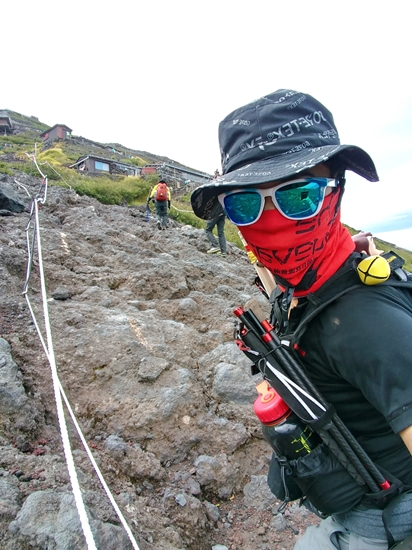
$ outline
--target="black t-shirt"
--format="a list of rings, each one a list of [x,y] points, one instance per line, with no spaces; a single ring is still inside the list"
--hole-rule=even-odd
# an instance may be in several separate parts
[[[373,460],[405,483],[412,484],[412,457],[399,435],[400,431],[412,425],[412,291],[384,285],[378,286],[360,286],[337,299],[309,323],[306,331],[301,338],[299,346],[305,353],[303,360],[309,376],[327,401],[335,406],[336,412]],[[299,307],[296,313],[292,311],[291,322],[294,315],[299,315]]]

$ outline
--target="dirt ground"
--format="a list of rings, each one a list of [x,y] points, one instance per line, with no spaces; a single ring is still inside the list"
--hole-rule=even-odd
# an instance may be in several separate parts
[[[251,299],[263,300],[253,281],[255,274],[244,252],[230,245],[228,257],[215,257],[206,253],[209,247],[204,231],[171,223],[168,232],[157,231],[155,219],[146,220],[144,210],[107,206],[63,188],[50,188],[46,204],[41,206],[40,221],[50,316],[59,376],[86,438],[142,550],[244,550],[291,550],[308,525],[319,520],[296,502],[289,505],[282,515],[278,513],[279,504],[265,483],[271,451],[261,436],[259,422],[254,414],[255,384],[250,375],[250,362],[233,344],[234,308]],[[0,335],[11,347],[0,368],[8,368],[8,379],[0,380],[2,396],[13,390],[12,400],[0,400],[0,550],[83,550],[80,524],[73,532],[72,521],[63,522],[52,502],[71,491],[60,439],[50,370],[22,293],[26,274],[27,246],[25,231],[30,216],[28,211],[0,217]],[[99,550],[126,550],[128,543],[115,543],[121,529],[70,422],[69,429],[78,472],[94,519],[114,534]],[[41,319],[42,304],[39,286],[39,263],[36,257],[28,291],[36,314]],[[34,193],[40,181],[21,175],[26,187]],[[29,505],[33,495],[46,504],[34,514]],[[202,474],[200,459],[212,469]],[[26,194],[17,187],[21,200],[27,200]]]
[[[214,538],[219,539],[220,544],[224,544],[230,550],[293,550],[295,544],[305,531],[308,526],[319,522],[318,518],[303,508],[299,508],[296,503],[290,504],[282,514],[272,513],[277,509],[279,502],[274,510],[257,511],[254,507],[245,508],[243,504],[235,499],[229,503],[225,502],[220,505],[221,519],[218,523],[218,535]]]

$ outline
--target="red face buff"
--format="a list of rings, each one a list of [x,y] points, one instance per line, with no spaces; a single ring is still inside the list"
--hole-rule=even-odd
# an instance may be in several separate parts
[[[325,197],[321,211],[312,218],[304,220],[291,220],[285,217],[277,210],[265,210],[255,224],[239,227],[240,231],[257,258],[275,277],[278,284],[283,287],[295,287],[295,296],[303,296],[318,289],[344,262],[355,248],[349,232],[340,224],[340,210],[335,214],[339,198],[340,191],[336,190]]]

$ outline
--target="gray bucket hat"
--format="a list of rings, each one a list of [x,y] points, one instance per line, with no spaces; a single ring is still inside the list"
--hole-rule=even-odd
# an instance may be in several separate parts
[[[246,186],[251,187],[292,176],[337,156],[341,166],[354,172],[372,182],[379,180],[374,163],[369,155],[361,148],[351,145],[341,145],[338,133],[331,113],[318,101],[310,95],[291,90],[281,89],[233,111],[219,124],[219,139],[221,151],[222,174],[210,183],[199,187],[192,192],[191,201],[194,212],[200,218],[208,220],[219,195],[224,192]]]

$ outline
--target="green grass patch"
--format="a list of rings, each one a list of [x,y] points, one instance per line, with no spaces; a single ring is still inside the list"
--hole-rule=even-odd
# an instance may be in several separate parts
[[[239,235],[239,233],[238,229],[233,223],[226,219],[225,228],[225,233],[226,239],[234,244],[239,248],[243,250],[244,248],[243,244]]]
[[[68,156],[63,151],[61,147],[56,146],[46,150],[37,155],[37,159],[39,163],[48,162],[54,165],[59,166],[66,164],[70,164],[70,160]]]
[[[150,180],[139,177],[113,177],[101,176],[97,177],[83,176],[79,176],[75,180],[71,179],[70,185],[81,195],[87,195],[95,198],[104,204],[122,204],[127,203],[128,205],[141,204],[146,201],[150,190],[153,185]]]
[[[31,149],[33,145],[33,138],[24,134],[19,134],[17,135],[5,136],[1,136],[0,139],[0,146],[3,144],[21,145],[30,146]]]
[[[136,156],[137,157],[126,158],[125,163],[126,161],[129,165],[130,164],[141,167],[142,166],[144,166],[149,163],[148,162],[140,157]]]
[[[13,171],[10,167],[10,163],[0,162],[0,173],[2,174],[6,174],[11,176],[14,175],[14,169]]]
[[[206,228],[206,222],[196,216],[193,212],[191,208],[187,203],[181,202],[179,197],[179,201],[172,199],[172,206],[169,211],[169,216],[176,221],[183,224],[190,225],[197,228],[202,229]]]
[[[182,203],[191,204],[190,198],[191,196],[191,192],[187,192],[186,194],[182,195],[181,194],[177,200]],[[172,198],[173,200],[173,195]]]

